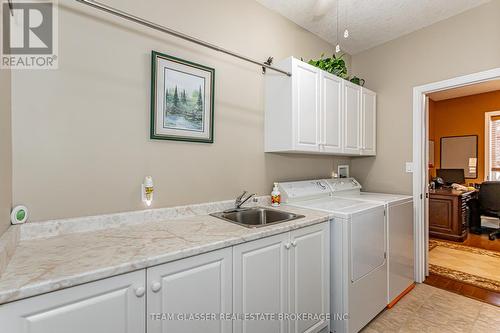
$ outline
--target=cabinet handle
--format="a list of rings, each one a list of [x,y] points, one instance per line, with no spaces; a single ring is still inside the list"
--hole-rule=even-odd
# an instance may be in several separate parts
[[[152,291],[156,293],[156,292],[160,291],[161,287],[161,283],[159,282],[154,282],[153,284],[152,282],[151,289]]]
[[[294,241],[292,241],[291,245],[294,247],[298,246],[297,245],[297,243],[295,239]]]
[[[290,243],[287,243],[284,245],[286,249],[290,249]]]
[[[145,292],[145,288],[142,286],[135,288],[134,292],[137,297],[141,297],[144,296]]]

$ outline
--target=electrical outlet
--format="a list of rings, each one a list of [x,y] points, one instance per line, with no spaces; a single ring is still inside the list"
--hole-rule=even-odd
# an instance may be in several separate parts
[[[405,167],[406,174],[407,173],[413,173],[413,163],[411,162],[406,162]]]

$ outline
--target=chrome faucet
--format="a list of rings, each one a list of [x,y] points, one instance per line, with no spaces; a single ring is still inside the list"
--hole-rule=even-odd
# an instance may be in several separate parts
[[[242,194],[235,199],[235,210],[240,209],[243,204],[256,195],[255,193],[253,194],[248,195],[246,198],[244,198],[247,193],[247,191],[244,191]]]

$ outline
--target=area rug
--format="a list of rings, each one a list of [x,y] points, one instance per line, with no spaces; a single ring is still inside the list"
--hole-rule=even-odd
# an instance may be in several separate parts
[[[500,252],[491,251],[443,241],[431,239],[429,242],[429,270],[431,273],[469,284],[496,292],[500,292]]]

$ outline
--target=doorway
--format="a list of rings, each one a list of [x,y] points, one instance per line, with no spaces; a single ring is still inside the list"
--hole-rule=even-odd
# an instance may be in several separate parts
[[[429,126],[428,111],[429,100],[428,95],[433,93],[442,92],[456,88],[466,87],[500,79],[500,68],[458,77],[451,79],[419,86],[413,89],[413,194],[415,206],[414,242],[415,244],[415,278],[416,282],[423,282],[429,274],[429,216],[428,212],[429,178],[428,168],[429,136],[428,130]]]

